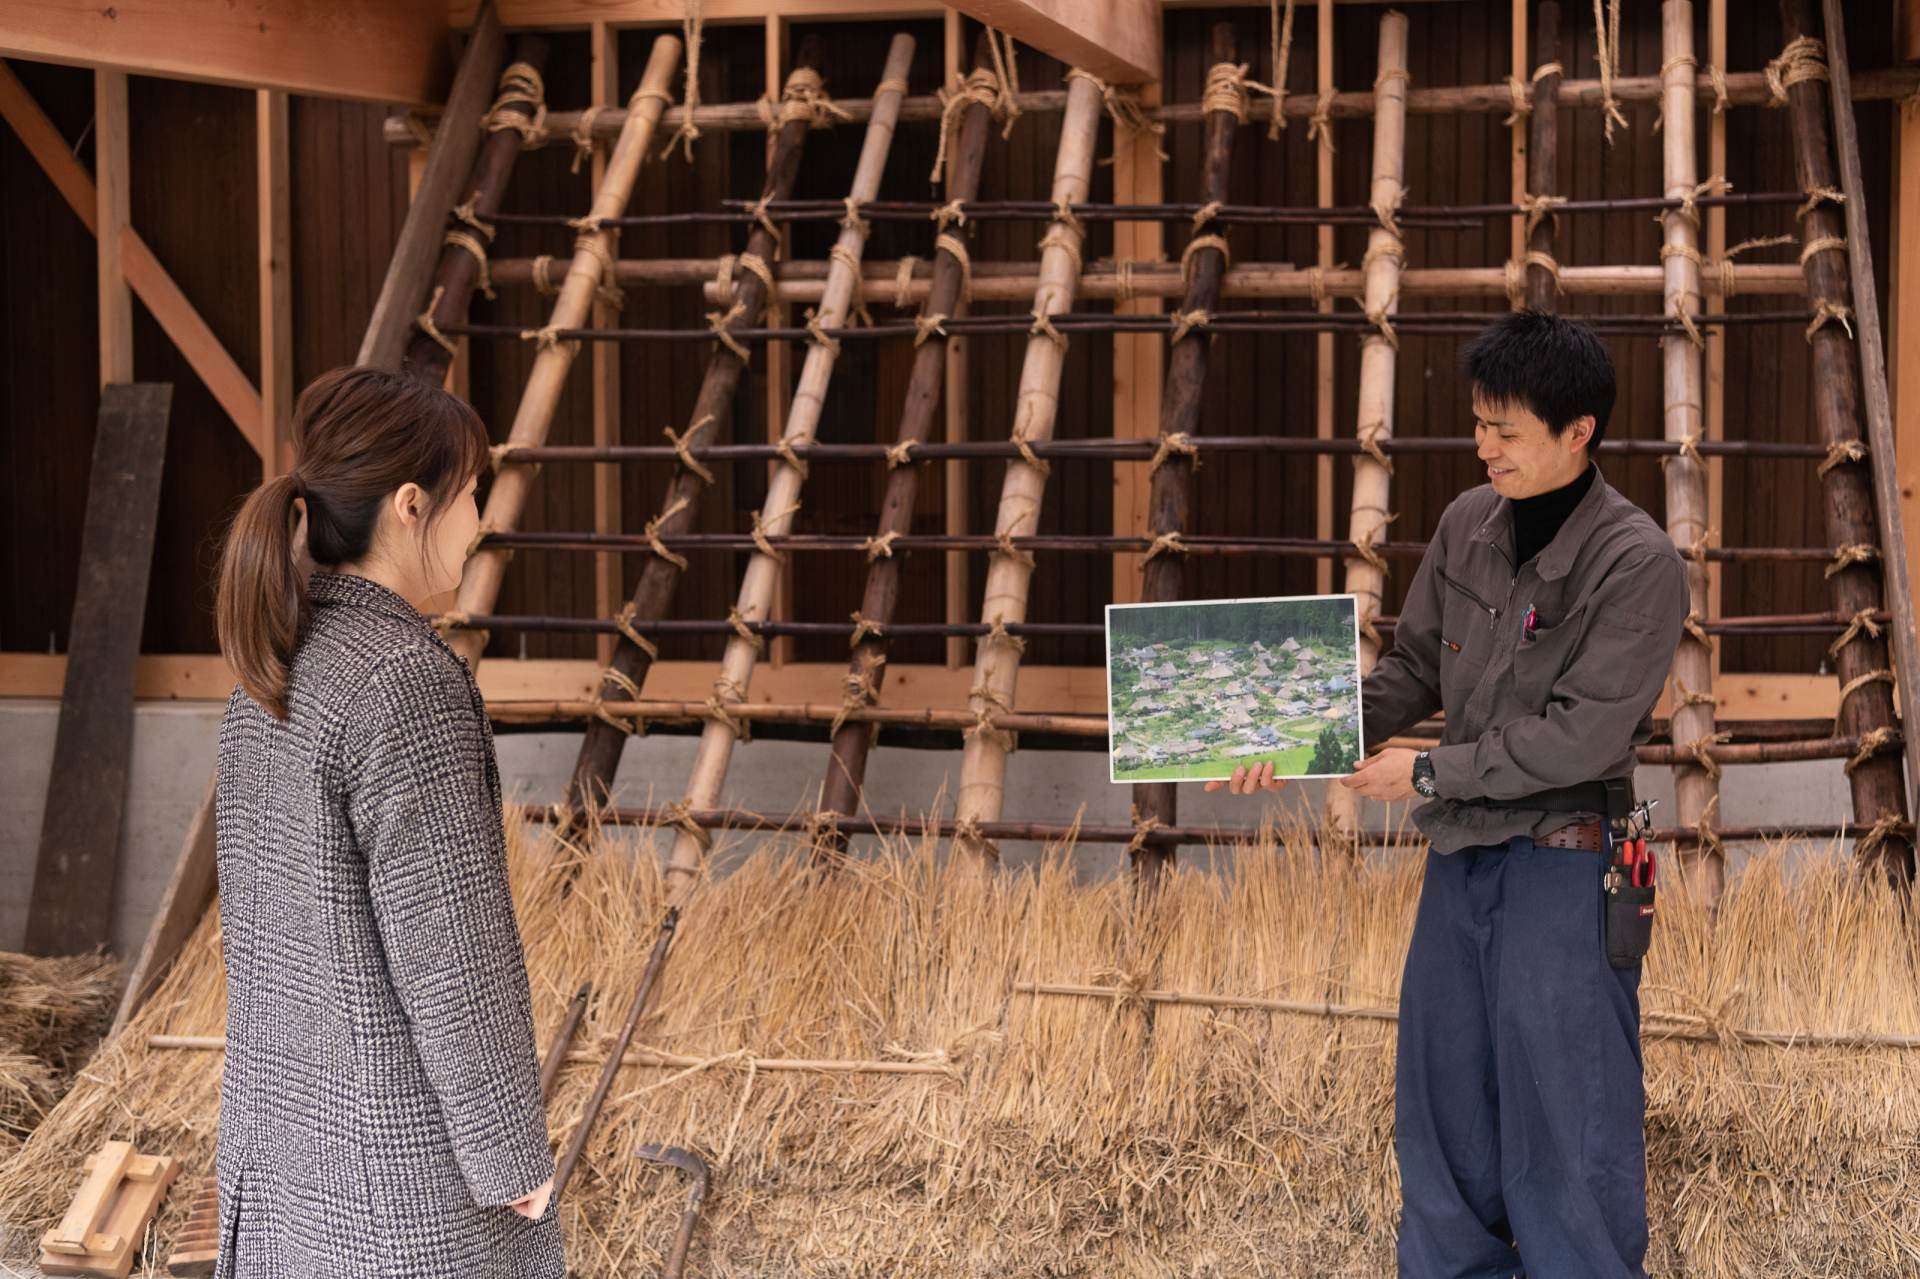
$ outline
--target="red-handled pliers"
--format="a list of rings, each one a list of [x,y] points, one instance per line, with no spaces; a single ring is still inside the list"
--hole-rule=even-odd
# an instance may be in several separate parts
[[[1640,888],[1653,886],[1656,870],[1654,854],[1647,848],[1645,835],[1626,839],[1623,843],[1621,864],[1627,869],[1629,882],[1633,887]]]

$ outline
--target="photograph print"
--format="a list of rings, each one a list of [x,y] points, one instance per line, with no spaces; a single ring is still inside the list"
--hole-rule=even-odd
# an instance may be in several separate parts
[[[1106,606],[1110,780],[1117,783],[1161,780],[1202,781],[1230,778],[1235,768],[1273,761],[1275,777],[1308,778],[1350,774],[1362,754],[1356,595],[1346,594]]]

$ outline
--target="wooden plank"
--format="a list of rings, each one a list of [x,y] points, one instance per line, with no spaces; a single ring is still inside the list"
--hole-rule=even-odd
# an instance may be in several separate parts
[[[595,343],[592,349],[591,390],[593,443],[599,447],[620,443],[620,348],[615,344]],[[595,23],[590,30],[590,104],[607,109],[619,104],[618,32],[604,23]],[[621,526],[621,465],[602,464],[592,467],[594,529],[603,532],[617,532]],[[612,616],[626,596],[622,560],[616,556],[594,556],[595,613],[602,617]],[[606,177],[607,146],[596,142],[591,163],[590,186],[596,192]],[[597,301],[594,311],[595,326],[612,327],[620,322],[619,308]],[[601,662],[611,661],[616,637],[602,636],[595,645]],[[456,368],[466,362],[456,359]]]
[[[293,463],[290,423],[294,393],[293,331],[291,276],[291,185],[289,161],[289,107],[287,93],[276,90],[256,91],[258,202],[258,253],[260,336],[263,480],[291,471]]]
[[[257,452],[262,450],[260,395],[133,228],[122,225],[119,245],[120,271],[134,294],[138,296]],[[7,121],[89,231],[98,234],[99,199],[93,179],[74,157],[64,140],[6,65],[0,62],[0,117]]]
[[[103,70],[95,72],[96,227],[107,228],[107,234],[96,234],[99,329],[100,386],[133,381],[132,302],[122,263],[122,232],[130,222],[127,79],[124,73]]]
[[[25,949],[34,954],[72,954],[111,942],[115,886],[132,740],[135,665],[149,581],[172,388],[164,384],[112,384],[103,390],[81,546],[80,576],[71,629],[70,652],[34,878]]]
[[[38,0],[0,6],[0,55],[167,77],[392,103],[426,104],[438,101],[446,70],[443,42],[448,14],[440,0],[331,0],[320,6],[301,0],[117,0],[109,6],[93,0]]]
[[[492,4],[482,4],[430,146],[428,160],[399,237],[356,362],[397,370],[440,252],[446,220],[467,183],[481,139],[480,120],[489,106],[505,49],[504,37]]]
[[[1837,0],[1823,0],[1836,150],[1842,187],[1847,197],[1842,207],[1846,223],[1847,251],[1858,337],[1867,440],[1880,547],[1901,548],[1908,546],[1899,476],[1893,463],[1896,448],[1866,207],[1867,195],[1861,169],[1857,126],[1853,106],[1842,9]],[[1882,557],[1882,583],[1892,621],[1891,630],[1896,668],[1909,674],[1900,691],[1900,719],[1907,726],[1920,726],[1920,704],[1916,700],[1913,673],[1920,670],[1920,642],[1909,576],[1909,560],[1895,553]],[[1905,733],[1907,813],[1913,812],[1912,788],[1920,782],[1920,732]]]
[[[1157,332],[1113,335],[1113,434],[1122,438],[1151,438],[1159,434],[1167,354],[1163,336]],[[1115,130],[1114,201],[1128,203],[1160,203],[1165,169],[1158,155],[1159,135]],[[1140,536],[1148,527],[1149,484],[1145,468],[1136,462],[1113,463],[1112,529],[1117,535]],[[1158,221],[1116,223],[1114,229],[1114,259],[1141,262],[1165,261],[1164,224]],[[1143,554],[1127,552],[1111,556],[1111,602],[1130,603],[1141,599]],[[1114,309],[1117,314],[1158,314],[1162,308],[1160,298],[1151,295],[1116,301]],[[1160,102],[1161,86],[1155,83],[1142,90],[1143,105],[1152,106]]]
[[[1162,73],[1161,10],[1157,0],[949,0],[950,6],[1070,66],[1082,68],[1113,84],[1136,85],[1159,81]]]

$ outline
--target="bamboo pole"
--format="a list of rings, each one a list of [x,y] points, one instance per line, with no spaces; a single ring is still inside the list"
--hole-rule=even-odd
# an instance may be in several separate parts
[[[860,257],[868,236],[868,224],[858,216],[857,205],[878,195],[915,46],[913,37],[901,32],[892,39],[848,198],[848,213],[837,241],[825,295],[817,315],[819,325],[829,328],[844,322],[853,299]],[[710,807],[718,799],[735,742],[743,732],[726,708],[743,701],[764,639],[748,630],[729,639],[708,705],[711,716],[703,731],[683,803],[689,807]],[[811,442],[817,430],[839,349],[832,341],[820,340],[809,345],[781,439],[791,446]],[[756,525],[770,537],[786,535],[793,521],[806,472],[804,462],[784,458],[777,464]],[[750,622],[769,616],[782,559],[767,549],[757,549],[749,558],[732,619]],[[665,869],[668,894],[676,899],[697,876],[708,842],[704,832],[682,827],[677,830]]]
[[[507,440],[509,446],[536,446],[545,440],[577,350],[577,344],[550,339],[550,333],[586,324],[603,281],[603,268],[616,256],[612,233],[596,226],[598,219],[616,217],[625,209],[668,97],[672,75],[681,53],[680,39],[665,33],[656,36],[640,84],[629,101],[625,122],[581,230],[548,325],[549,340],[542,339]],[[480,525],[480,538],[491,532],[511,532],[517,526],[538,468],[524,464],[505,464],[495,474]],[[478,538],[463,571],[455,609],[466,613],[490,610],[498,596],[508,554],[504,549],[481,546]],[[471,666],[477,666],[487,638],[483,632],[458,631],[448,642]]]
[[[1661,107],[1664,189],[1669,197],[1687,197],[1697,189],[1695,101],[1687,88],[1694,64],[1692,0],[1663,0],[1662,47],[1667,89]],[[1703,555],[1707,538],[1707,472],[1703,459],[1683,452],[1663,459],[1667,528],[1685,559],[1690,624],[1709,612],[1707,565]],[[1717,839],[1708,834],[1719,803],[1719,768],[1710,757],[1676,764],[1674,779],[1678,822],[1702,829],[1703,842],[1683,857],[1683,870],[1703,902],[1717,903],[1724,883],[1725,867]],[[1696,332],[1662,338],[1665,437],[1671,441],[1698,442],[1704,433],[1703,351],[1705,339]],[[1677,740],[1706,747],[1714,741],[1712,642],[1703,631],[1684,631],[1672,663]],[[1691,318],[1701,313],[1698,215],[1682,207],[1663,215],[1662,264],[1666,281],[1667,314]]]
[[[1505,82],[1414,90],[1404,96],[1409,114],[1508,113],[1513,109],[1509,84]],[[1902,100],[1920,89],[1920,68],[1900,66],[1861,72],[1854,77],[1854,101]],[[760,104],[754,102],[705,104],[695,109],[693,119],[703,131],[751,130],[765,126]],[[1771,101],[1764,72],[1732,72],[1723,76],[1727,103],[1739,107],[1761,106]],[[1611,83],[1613,101],[1620,104],[1657,104],[1663,91],[1660,76],[1614,77]],[[1333,94],[1324,105],[1330,119],[1362,119],[1376,114],[1375,93],[1366,90]],[[1562,106],[1592,110],[1602,105],[1601,83],[1596,79],[1563,79],[1559,95]],[[1146,120],[1167,124],[1200,121],[1205,113],[1199,102],[1145,108]],[[1059,112],[1067,105],[1068,94],[1061,91],[1033,91],[1020,94],[1022,114]],[[902,122],[940,119],[943,103],[935,94],[906,98],[901,115]],[[580,112],[551,112],[544,146],[568,143],[579,122]],[[1307,120],[1319,114],[1322,105],[1316,94],[1300,93],[1285,96],[1282,111],[1288,118]],[[405,113],[389,116],[383,125],[386,142],[403,146],[420,145]],[[1716,85],[1710,75],[1698,74],[1692,80],[1695,99],[1716,100]],[[676,129],[686,117],[684,108],[673,108],[665,117],[664,126]],[[865,118],[865,107],[857,103],[848,106],[848,118],[855,123]],[[613,124],[596,120],[593,134],[612,134]]]
[[[1159,451],[1149,468],[1148,531],[1154,542],[1142,564],[1141,602],[1154,603],[1183,599],[1186,593],[1185,563],[1177,541],[1189,528],[1195,458],[1186,442],[1198,432],[1211,340],[1205,333],[1189,332],[1171,343],[1159,429]],[[1247,113],[1246,92],[1231,80],[1237,71],[1233,25],[1223,22],[1213,26],[1209,97],[1222,100],[1205,118],[1201,197],[1204,202],[1225,201],[1229,194],[1232,152],[1237,126]],[[1226,262],[1224,228],[1210,220],[1197,222],[1184,258],[1188,279],[1176,319],[1209,313],[1216,307]],[[1132,785],[1132,818],[1141,826],[1177,824],[1177,784],[1169,780]],[[1130,862],[1139,890],[1152,892],[1177,855],[1177,845],[1129,846]]]
[[[1829,140],[1816,40],[1811,58],[1801,57],[1782,68],[1791,116],[1797,178],[1811,199],[1802,219],[1802,263],[1819,315],[1811,329],[1816,420],[1836,462],[1824,468],[1825,528],[1836,553],[1826,572],[1836,610],[1849,615],[1883,607],[1878,562],[1885,549],[1877,546],[1872,494],[1864,468],[1849,457],[1865,460],[1866,447],[1861,435],[1857,354],[1851,332],[1842,220],[1831,195],[1837,183]],[[1905,882],[1914,872],[1913,843],[1899,756],[1879,753],[1848,770],[1856,820],[1869,830],[1855,847],[1858,858]],[[1891,669],[1886,639],[1862,629],[1844,637],[1832,649],[1842,692],[1835,733],[1848,736],[1896,732]],[[1782,25],[1789,52],[1814,32],[1808,0],[1781,0]]]
[[[757,271],[744,266],[733,274],[731,306],[711,317],[719,339],[709,356],[689,427],[674,443],[683,447],[728,417],[746,362],[746,348],[740,345],[736,334],[761,322],[768,294]],[[814,67],[822,47],[818,36],[804,38],[784,90],[762,190],[763,200],[783,198],[791,191],[805,147],[806,136],[824,112],[820,78]],[[567,805],[576,816],[606,798],[631,726],[603,716],[588,725],[567,794]],[[683,453],[668,482],[659,513],[646,525],[649,537],[678,534],[694,525],[699,496],[710,475]],[[665,616],[686,561],[656,545],[623,612],[622,618],[653,622]],[[635,633],[625,634],[600,679],[600,697],[616,698],[642,687],[655,652],[650,643],[635,643]],[[771,262],[776,238],[770,222],[755,224],[739,262]]]
[[[1328,267],[1318,279],[1321,292],[1316,296],[1314,271],[1285,263],[1246,262],[1230,265],[1222,278],[1221,296],[1314,299],[1330,310],[1333,298],[1358,298],[1364,293],[1364,276],[1357,268]],[[1078,295],[1090,299],[1118,299],[1129,287],[1135,296],[1178,297],[1186,286],[1177,262],[1131,262],[1124,282],[1116,262],[1102,261],[1087,264]],[[1664,292],[1664,276],[1659,266],[1626,264],[1607,266],[1561,266],[1561,293],[1568,296],[1658,296]],[[708,303],[727,301],[715,278],[722,261],[716,258],[622,259],[616,263],[615,283],[646,286],[701,285]],[[1430,295],[1504,296],[1508,277],[1502,267],[1411,268],[1401,273],[1401,296]],[[923,306],[931,287],[931,267],[925,262],[909,262],[905,289],[900,288],[900,260],[868,260],[862,270],[864,294],[870,305]],[[965,296],[974,301],[1012,301],[1030,299],[1038,284],[1034,263],[974,261]],[[1805,281],[1797,263],[1733,265],[1732,282],[1742,296],[1805,296]],[[815,305],[824,291],[825,260],[786,260],[772,265],[778,299]],[[492,283],[502,287],[530,286],[548,267],[537,258],[509,258],[492,264]],[[1710,297],[1723,297],[1723,272],[1714,269],[1703,277],[1703,292]]]
[[[948,338],[938,322],[959,306],[966,278],[966,264],[954,248],[965,249],[966,226],[946,223],[936,237],[931,289],[921,319],[925,335],[917,348],[893,446],[900,451],[897,465],[890,454],[886,486],[875,536],[881,546],[910,531],[919,488],[920,465],[911,460],[911,449],[929,442],[947,371]],[[847,718],[833,721],[831,753],[821,792],[821,809],[846,815],[856,811],[874,738],[871,721],[852,718],[879,700],[891,641],[884,630],[865,635],[863,627],[855,632],[842,710]],[[968,200],[977,192],[991,125],[991,105],[978,97],[961,109],[946,173],[948,200]],[[903,557],[887,554],[870,557],[857,623],[889,627],[896,611]],[[982,34],[975,58],[975,83],[984,91],[991,76],[986,36]],[[829,856],[844,849],[837,837],[817,848],[818,856]],[[964,552],[951,552],[949,558],[964,558]]]
[[[446,238],[450,231],[440,226],[447,214],[425,207],[441,247],[422,313],[400,310],[408,304],[401,270],[390,270],[361,348],[360,362],[389,367],[384,361],[394,358],[398,366],[436,384],[443,382],[454,355],[414,318],[424,313],[432,325],[445,326],[465,320],[480,265],[473,253]],[[498,211],[524,141],[519,129],[498,126],[485,133],[462,200],[450,201],[453,210],[464,210],[473,223],[485,225]],[[482,121],[503,124],[515,118],[530,128],[538,107],[523,98],[527,70],[538,80],[550,50],[545,37],[521,34],[514,42],[512,60],[499,76],[497,100]],[[395,253],[394,267],[403,267],[402,252],[433,248],[432,243],[411,245],[412,214]],[[451,232],[481,235],[484,250],[484,234],[473,224],[457,224]],[[431,171],[423,177],[422,192],[437,184]]]
[[[1062,211],[1041,241],[1039,284],[1033,299],[1034,330],[1027,340],[1011,434],[1015,440],[1030,442],[1052,437],[1066,339],[1052,330],[1049,317],[1072,307],[1080,274],[1083,231],[1068,207],[1087,195],[1103,95],[1101,86],[1090,75],[1070,71],[1068,97],[1051,188],[1051,199]],[[1007,753],[1013,741],[984,724],[966,738],[955,812],[959,827],[954,842],[961,855],[980,863],[997,856],[997,848],[974,832],[979,821],[998,817],[1003,800]],[[1024,621],[1033,563],[1032,557],[1008,544],[991,555],[983,595],[982,620],[988,623]],[[975,678],[969,696],[969,706],[979,717],[1013,706],[1020,648],[1010,641],[990,637],[977,645]],[[996,516],[996,536],[1004,539],[1032,531],[1037,525],[1046,478],[1044,467],[1024,460],[1008,462]]]
[[[1725,437],[1725,401],[1726,341],[1709,337],[1704,380],[1706,418],[1704,436],[1707,441],[1719,441]],[[1708,65],[1724,68],[1728,57],[1726,0],[1708,0]],[[1707,498],[1707,520],[1709,528],[1724,526],[1724,461],[1710,455],[1708,463]],[[1718,109],[1709,116],[1708,159],[1708,174],[1727,173],[1727,115]],[[1706,209],[1706,256],[1709,263],[1723,259],[1727,248],[1727,212],[1725,206],[1713,205]],[[1722,610],[1724,575],[1720,565],[1709,565],[1707,599],[1710,613],[1717,614]],[[1709,316],[1724,314],[1727,305],[1719,290],[1704,290],[1706,311]],[[1720,678],[1725,654],[1724,645],[1713,645],[1711,671],[1716,682]]]
[[[1315,337],[1315,438],[1330,442],[1335,436],[1336,365],[1333,335],[1328,333]],[[1333,94],[1334,0],[1318,0],[1316,27],[1316,93],[1329,96]],[[1334,464],[1330,455],[1315,459],[1315,536],[1330,540],[1334,534]],[[1335,235],[1332,226],[1322,226],[1316,232],[1315,271],[1309,275],[1322,286],[1314,296],[1316,310],[1331,314],[1335,298],[1325,283],[1334,270]],[[1315,148],[1316,204],[1331,206],[1335,191],[1331,120],[1324,123]],[[1329,560],[1315,565],[1316,592],[1324,594],[1332,592],[1334,566]],[[1222,280],[1223,295],[1229,295],[1227,280]]]
[[[1557,0],[1541,0],[1537,21],[1528,158],[1530,197],[1537,201],[1553,195],[1557,158],[1557,106],[1561,76],[1555,56],[1558,43],[1559,7]],[[1558,266],[1553,254],[1556,217],[1541,209],[1530,216],[1526,228],[1525,299],[1528,306],[1540,310],[1557,310],[1559,291]]]
[[[1399,279],[1406,252],[1392,214],[1404,196],[1405,99],[1408,89],[1406,16],[1390,10],[1381,17],[1375,89],[1379,109],[1375,117],[1370,202],[1379,215],[1379,224],[1371,231],[1363,263],[1366,286],[1363,308],[1377,330],[1362,337],[1357,436],[1364,447],[1392,435],[1397,345],[1390,322],[1399,298]],[[1383,644],[1372,620],[1379,613],[1385,589],[1386,563],[1374,546],[1391,518],[1388,507],[1391,467],[1383,453],[1355,455],[1349,537],[1355,552],[1346,561],[1345,590],[1356,595],[1360,628],[1359,663],[1363,678],[1376,664]],[[1349,830],[1358,824],[1354,793],[1342,786],[1325,787],[1327,819],[1337,830]]]

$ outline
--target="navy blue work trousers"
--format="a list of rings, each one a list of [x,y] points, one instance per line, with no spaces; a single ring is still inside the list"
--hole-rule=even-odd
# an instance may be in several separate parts
[[[1645,1193],[1644,1097],[1639,1022],[1640,968],[1614,969],[1605,956],[1602,879],[1611,854],[1540,846],[1520,835],[1500,844],[1429,854],[1402,986],[1396,1068],[1395,1140],[1404,1200],[1397,1254],[1402,1279],[1643,1279],[1648,1238]]]

